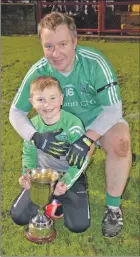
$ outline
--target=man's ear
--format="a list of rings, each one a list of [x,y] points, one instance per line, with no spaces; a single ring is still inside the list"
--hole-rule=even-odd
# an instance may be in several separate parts
[[[73,40],[73,47],[75,50],[77,43],[77,38],[76,36]]]

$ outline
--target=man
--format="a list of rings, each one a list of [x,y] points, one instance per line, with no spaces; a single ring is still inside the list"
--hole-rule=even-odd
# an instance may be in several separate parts
[[[115,73],[111,65],[101,53],[94,49],[77,45],[77,38],[76,27],[73,19],[64,14],[56,12],[46,15],[40,22],[38,26],[38,33],[45,57],[31,67],[24,79],[10,109],[10,122],[18,133],[27,141],[34,140],[36,147],[41,149],[43,142],[43,151],[48,152],[47,146],[48,142],[45,138],[45,133],[38,133],[28,120],[27,115],[33,106],[28,102],[29,94],[29,89],[31,81],[40,76],[47,75],[55,77],[60,83],[64,97],[63,109],[77,115],[82,121],[86,129],[84,141],[82,137],[70,146],[67,156],[70,165],[76,165],[79,169],[89,150],[89,138],[92,146],[99,143],[106,153],[106,208],[104,217],[102,223],[102,231],[104,236],[109,237],[114,237],[120,232],[123,224],[122,213],[120,207],[120,199],[127,181],[128,176],[131,165],[131,157],[130,136],[128,123],[122,118],[122,106],[119,87]],[[52,149],[55,143],[55,139],[52,143]]]

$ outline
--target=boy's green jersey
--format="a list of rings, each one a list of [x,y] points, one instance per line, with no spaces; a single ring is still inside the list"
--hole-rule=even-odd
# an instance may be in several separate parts
[[[25,112],[29,112],[32,106],[28,100],[29,96],[30,87],[31,81],[38,77],[46,75],[54,77],[59,81],[61,86],[64,97],[63,109],[70,112],[74,114],[81,119],[85,127],[89,126],[100,113],[102,112],[103,108],[102,106],[109,106],[119,102],[121,99],[119,86],[117,82],[117,78],[113,69],[113,68],[103,55],[103,54],[96,50],[88,47],[80,46],[76,46],[76,55],[73,70],[69,75],[63,74],[54,69],[48,62],[46,58],[43,58],[31,67],[31,68],[26,75],[15,97],[14,102],[15,107]]]
[[[82,136],[85,132],[84,127],[82,123],[79,118],[78,118],[74,115],[63,110],[61,110],[60,117],[59,121],[56,123],[52,125],[46,125],[43,121],[40,115],[38,115],[32,118],[31,121],[36,130],[41,133],[42,132],[55,131],[60,129],[64,129],[63,130],[60,134],[55,137],[59,139],[59,140],[69,142],[67,143],[71,144]],[[27,169],[31,169],[39,167],[38,166],[38,156],[37,149],[34,144],[30,142],[24,141],[23,150],[22,160],[23,174],[25,173]],[[69,189],[77,179],[80,175],[82,173],[83,169],[79,169],[75,166],[71,167],[69,167],[65,174],[63,176],[60,180],[64,181],[67,185],[67,189]],[[54,162],[55,162],[56,159],[52,157]]]

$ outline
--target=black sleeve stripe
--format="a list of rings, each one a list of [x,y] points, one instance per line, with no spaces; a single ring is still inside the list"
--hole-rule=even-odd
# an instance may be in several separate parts
[[[101,88],[97,89],[97,93],[98,93],[110,87],[114,86],[118,84],[117,82],[110,82],[112,83],[108,84]]]

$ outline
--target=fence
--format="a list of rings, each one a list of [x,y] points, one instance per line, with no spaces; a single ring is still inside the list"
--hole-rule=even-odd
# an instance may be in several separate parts
[[[130,0],[132,1],[120,0],[121,1],[113,0],[60,0],[54,1],[52,0],[48,1],[40,0],[36,1],[28,0],[30,1],[24,0],[12,0],[3,0],[1,4],[2,21],[2,35],[11,34],[31,34],[36,33],[37,24],[44,15],[53,11],[58,11],[66,13],[70,16],[74,18],[77,28],[78,34],[96,34],[100,35],[107,34],[119,34],[140,35],[140,24],[139,20],[140,14],[140,1]]]
[[[140,7],[140,1],[129,1],[97,0],[92,1],[90,0],[78,0],[70,1],[66,0],[50,1],[43,1],[41,0],[37,2],[38,8],[37,7],[38,12],[38,16],[39,20],[47,13],[54,11],[59,11],[64,12],[68,14],[73,17],[76,23],[77,27],[77,31],[82,34],[86,32],[88,34],[96,33],[101,34],[110,33],[114,33],[134,35],[140,35],[140,25],[139,21]]]
[[[37,25],[36,23],[37,21],[36,12],[37,14],[36,5],[29,3],[21,3],[20,0],[17,4],[14,0],[14,4],[13,2],[3,1],[3,3],[1,3],[1,34],[3,35],[22,34],[32,34],[36,33],[36,30]]]

